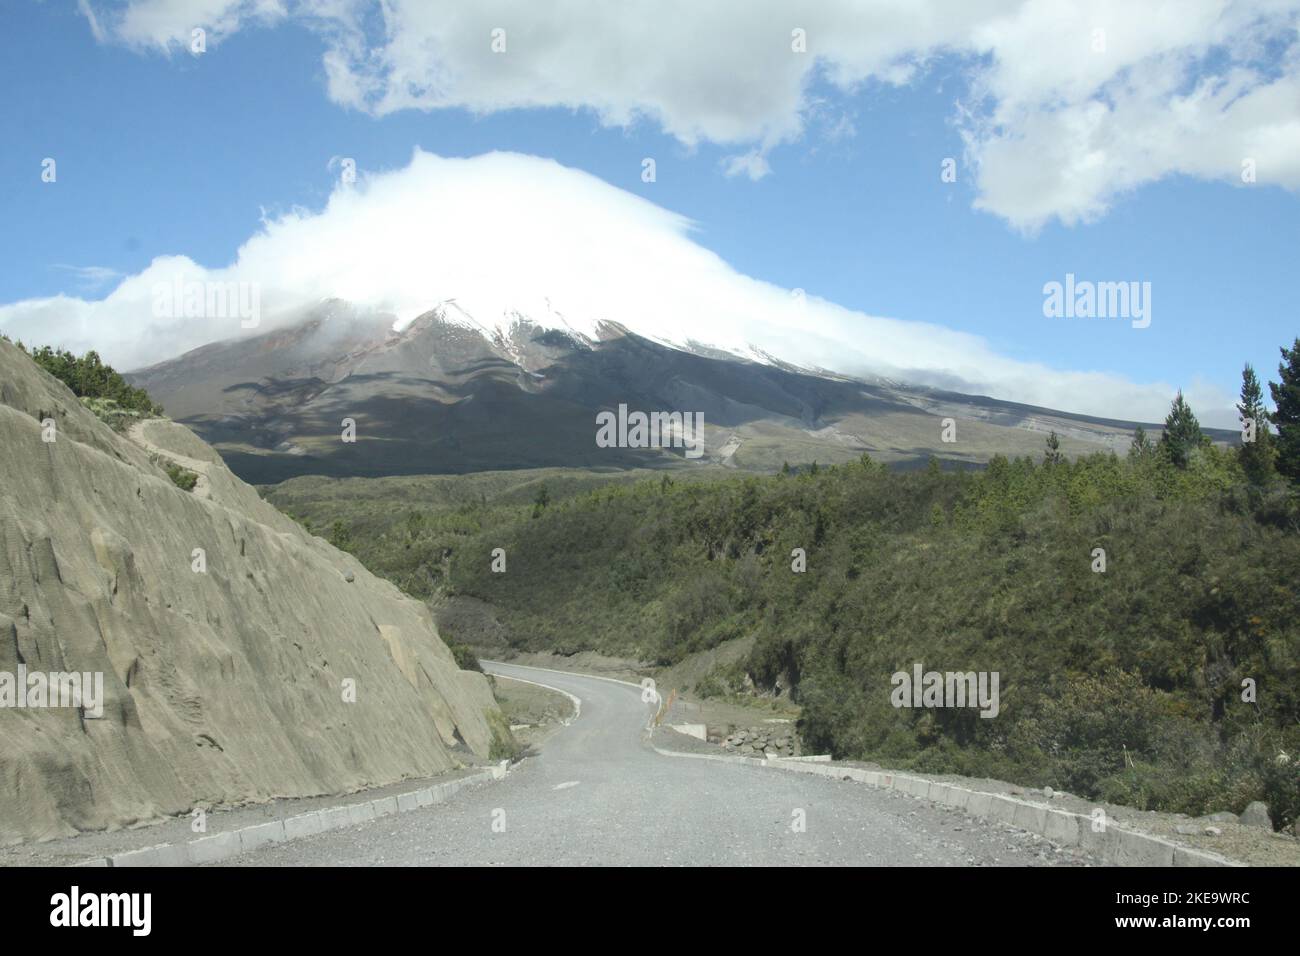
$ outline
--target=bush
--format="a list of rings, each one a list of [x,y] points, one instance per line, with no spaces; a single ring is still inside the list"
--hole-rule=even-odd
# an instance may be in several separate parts
[[[122,408],[114,399],[94,398],[83,398],[79,399],[83,406],[92,412],[101,421],[117,432],[124,432],[132,423],[150,416],[138,410]]]
[[[1044,753],[1057,769],[1061,788],[1078,793],[1097,792],[1100,781],[1123,770],[1134,761],[1149,759],[1153,756],[1166,715],[1160,693],[1146,686],[1135,674],[1113,669],[1096,677],[1080,676],[1070,679],[1059,696],[1047,696],[1042,699],[1038,718],[1033,724],[1032,745]]]
[[[452,653],[458,668],[465,671],[483,672],[477,655],[467,646],[444,636],[443,641]]]
[[[489,760],[508,760],[514,763],[526,755],[526,748],[516,740],[504,716],[501,711],[497,710],[488,714],[488,720],[491,737],[489,749]]]
[[[175,485],[185,491],[192,491],[197,483],[198,477],[196,473],[174,463],[165,463],[164,469]]]

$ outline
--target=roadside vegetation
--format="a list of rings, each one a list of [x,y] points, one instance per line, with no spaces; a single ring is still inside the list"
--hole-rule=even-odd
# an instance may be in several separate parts
[[[793,686],[805,747],[915,770],[998,777],[1144,808],[1196,814],[1265,800],[1279,826],[1300,814],[1300,455],[1300,346],[1284,351],[1283,382],[1272,387],[1278,430],[1236,450],[1212,446],[1180,394],[1158,439],[1138,433],[1127,455],[1098,454],[1070,462],[1047,440],[1042,460],[994,458],[983,472],[893,472],[867,458],[848,465],[788,468],[776,476],[687,481],[667,475],[633,481],[548,482],[420,504],[414,493],[398,509],[361,496],[310,492],[293,481],[267,495],[343,542],[370,568],[421,598],[469,596],[491,604],[511,647],[565,653],[593,650],[669,664],[741,636],[755,639],[746,657],[706,674],[696,691],[716,695]],[[893,708],[891,676],[919,664],[926,670],[999,672],[1001,713],[986,720],[973,708]],[[1242,416],[1263,415],[1262,389],[1249,368],[1243,380]],[[505,550],[506,572],[491,570],[496,548]],[[806,555],[806,571],[794,571],[798,548]]]

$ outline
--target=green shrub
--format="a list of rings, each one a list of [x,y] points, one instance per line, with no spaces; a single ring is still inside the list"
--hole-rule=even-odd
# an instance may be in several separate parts
[[[176,464],[168,462],[164,464],[164,469],[175,485],[185,491],[192,491],[197,483],[198,475],[194,472]]]
[[[477,654],[465,645],[444,636],[443,641],[452,653],[458,669],[483,673]]]
[[[526,755],[526,747],[520,744],[513,735],[504,716],[498,709],[487,715],[491,737],[489,749],[489,760],[507,760],[514,762]]]
[[[114,399],[84,397],[80,399],[83,406],[92,412],[101,421],[117,432],[123,432],[133,423],[149,416],[139,410],[123,408]]]

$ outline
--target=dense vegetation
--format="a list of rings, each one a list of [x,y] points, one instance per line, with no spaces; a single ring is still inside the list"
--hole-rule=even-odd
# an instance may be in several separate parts
[[[92,350],[79,357],[66,350],[43,346],[33,350],[30,355],[38,365],[68,386],[78,398],[101,399],[113,402],[121,409],[157,416],[162,413],[162,407],[154,402],[145,390],[130,386],[122,376],[110,366],[102,362],[98,354]]]

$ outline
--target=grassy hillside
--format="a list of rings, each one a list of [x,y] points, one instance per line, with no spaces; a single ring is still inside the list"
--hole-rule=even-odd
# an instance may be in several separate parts
[[[979,473],[892,472],[870,461],[770,477],[685,481],[670,475],[637,480],[555,475],[513,484],[489,477],[471,491],[397,499],[371,481],[363,485],[282,486],[268,496],[337,537],[371,567],[416,594],[469,595],[495,605],[509,643],[525,649],[598,650],[668,663],[742,635],[755,640],[747,657],[706,676],[697,691],[737,691],[748,676],[761,687],[794,686],[803,709],[800,731],[809,747],[929,771],[991,775],[1133,805],[1195,813],[1266,799],[1280,823],[1300,812],[1300,522],[1294,500],[1281,487],[1263,491],[1247,485],[1233,452],[1204,447],[1183,470],[1152,454],[1127,461],[1108,454],[1048,465],[997,458]],[[999,672],[1001,711],[990,720],[969,709],[895,709],[890,675],[920,662],[925,670]],[[491,571],[494,548],[505,549],[506,573]],[[806,550],[807,571],[793,572],[791,552]],[[1105,549],[1106,571],[1093,572],[1095,548]],[[1256,682],[1257,699],[1242,700],[1245,679]]]

